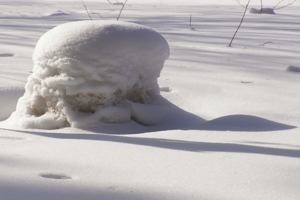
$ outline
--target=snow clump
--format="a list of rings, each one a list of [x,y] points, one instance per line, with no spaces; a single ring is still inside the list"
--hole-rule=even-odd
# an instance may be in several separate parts
[[[97,125],[103,123],[120,123],[127,122],[133,119],[139,123],[149,125],[159,123],[158,119],[152,111],[157,113],[164,106],[155,105],[155,98],[159,93],[159,87],[157,81],[165,61],[169,56],[169,47],[167,41],[157,32],[147,27],[132,23],[112,21],[81,21],[63,24],[56,27],[44,34],[37,43],[33,55],[34,67],[25,86],[25,95],[19,99],[16,110],[7,121],[12,125],[21,128],[29,128],[50,129],[66,127],[81,127]],[[149,112],[149,119],[144,112]]]

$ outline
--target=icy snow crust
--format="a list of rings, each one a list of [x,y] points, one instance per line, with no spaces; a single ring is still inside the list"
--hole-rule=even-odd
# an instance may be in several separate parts
[[[111,21],[81,21],[62,24],[44,34],[37,43],[33,56],[34,67],[25,87],[25,95],[19,99],[16,110],[7,122],[21,128],[28,128],[51,129],[70,126],[75,127],[91,126],[97,124],[101,121],[108,123],[117,123],[128,122],[133,118],[138,122],[145,125],[151,125],[159,122],[150,113],[149,118],[143,114],[139,120],[138,110],[153,110],[157,109],[154,102],[155,96],[160,94],[157,81],[165,61],[169,56],[169,47],[167,42],[160,34],[149,28],[132,23]]]

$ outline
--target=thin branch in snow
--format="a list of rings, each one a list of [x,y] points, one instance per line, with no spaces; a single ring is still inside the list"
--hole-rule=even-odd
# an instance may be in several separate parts
[[[107,0],[109,4],[114,5],[123,5],[123,3],[121,3],[116,0],[117,3],[113,3],[109,0]]]
[[[111,3],[110,1],[111,0],[107,0],[109,4],[113,5],[112,1]]]
[[[276,7],[272,9],[276,10],[284,8],[293,4],[298,0],[295,0],[291,2],[286,5],[276,8]]]
[[[238,4],[244,8],[246,7],[240,3],[239,0],[235,0]]]
[[[125,0],[125,1],[121,9],[117,18],[117,22],[118,21],[125,6],[127,2],[127,0]]]
[[[250,2],[252,0],[249,0],[245,8],[245,10],[243,14],[243,16],[238,27],[233,36],[231,40],[231,41],[228,46],[232,46],[231,45],[239,29],[240,28],[245,16],[247,10]]]
[[[280,4],[284,1],[282,0],[281,0],[272,8],[274,9]]]
[[[102,17],[103,16],[99,14],[101,13],[95,13],[97,14],[102,18],[100,19],[106,20]]]
[[[85,4],[83,0],[82,0],[83,6],[84,6],[87,13],[90,19],[91,21],[92,19]]]

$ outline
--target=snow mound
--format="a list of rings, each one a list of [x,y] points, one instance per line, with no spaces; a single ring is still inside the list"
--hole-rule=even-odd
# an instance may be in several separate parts
[[[262,118],[254,116],[248,115],[230,115],[226,116],[223,116],[204,123],[200,125],[200,130],[222,131],[242,131],[257,132],[270,131],[287,130],[296,128],[296,127],[276,122]]]
[[[107,21],[84,21],[67,23],[58,26],[44,34],[37,43],[33,56],[34,67],[25,86],[25,95],[19,99],[16,110],[5,123],[22,128],[52,129],[70,126],[75,127],[81,127],[98,125],[102,122],[111,123],[121,123],[130,121],[132,118],[147,125],[159,123],[159,117],[155,117],[151,111],[148,118],[147,113],[141,114],[140,112],[148,112],[160,91],[157,81],[165,61],[169,56],[169,47],[167,41],[158,33],[147,27],[131,23],[105,20]]]
[[[250,8],[249,11],[249,13],[256,14],[275,14],[274,9],[270,8],[261,8],[263,9]]]
[[[58,10],[56,11],[55,11],[51,13],[48,14],[48,16],[57,16],[70,15],[70,13],[64,11]]]

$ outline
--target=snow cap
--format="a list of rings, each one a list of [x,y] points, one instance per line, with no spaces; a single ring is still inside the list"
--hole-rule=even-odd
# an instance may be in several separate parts
[[[160,94],[157,81],[165,61],[169,56],[169,47],[167,41],[157,32],[147,27],[132,23],[113,21],[94,21],[85,21],[73,22],[60,25],[45,33],[37,43],[33,56],[34,67],[26,85],[24,96],[19,99],[16,110],[8,120],[22,128],[30,128],[51,129],[69,126],[78,127],[94,125],[100,122],[115,123],[131,121],[132,115],[132,107],[137,108],[134,104],[151,105],[155,96]],[[139,118],[135,113],[133,118]],[[147,125],[152,124],[150,120]],[[137,119],[136,121],[146,121]]]

